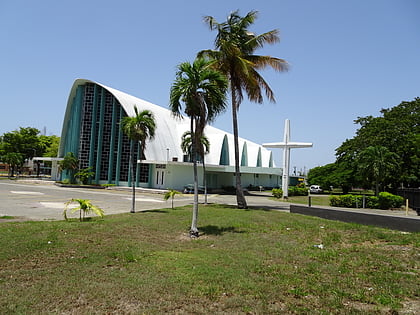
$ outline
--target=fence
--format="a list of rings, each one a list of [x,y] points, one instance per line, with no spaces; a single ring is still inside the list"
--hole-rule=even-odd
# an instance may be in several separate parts
[[[409,204],[409,207],[416,211],[419,216],[420,214],[420,188],[402,188],[404,189],[399,189],[397,190],[397,194],[408,200]]]

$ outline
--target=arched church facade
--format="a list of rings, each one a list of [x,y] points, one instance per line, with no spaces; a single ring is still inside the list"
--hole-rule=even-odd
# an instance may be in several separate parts
[[[173,116],[170,110],[93,81],[84,79],[77,79],[72,86],[68,100],[63,125],[59,153],[59,159],[71,151],[79,160],[79,170],[90,167],[94,174],[92,182],[98,184],[113,184],[123,186],[135,185],[139,187],[182,190],[185,185],[192,184],[192,165],[181,150],[181,137],[189,128],[189,118],[180,119]],[[204,132],[210,143],[210,152],[205,157],[205,164],[207,184],[209,188],[216,189],[235,186],[233,135],[208,125]],[[269,187],[280,187],[282,171],[274,165],[272,152],[258,144],[239,138],[240,150],[241,180],[244,187],[260,186]],[[134,116],[134,105],[141,111],[146,109],[153,112],[156,122],[156,133],[154,138],[146,143],[145,157],[141,160],[137,157],[140,166],[135,177],[135,183],[131,183],[129,163],[130,147],[134,146],[135,151],[139,154],[139,144],[130,141],[120,128],[120,121],[124,116]],[[203,164],[199,163],[199,182],[203,180]]]

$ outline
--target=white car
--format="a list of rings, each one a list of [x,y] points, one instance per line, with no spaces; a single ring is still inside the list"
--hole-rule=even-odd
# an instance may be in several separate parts
[[[309,189],[310,191],[310,193],[321,193],[323,192],[322,188],[318,185],[311,185]]]

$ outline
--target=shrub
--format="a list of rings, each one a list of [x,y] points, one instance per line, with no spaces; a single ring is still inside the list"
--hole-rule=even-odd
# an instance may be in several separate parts
[[[403,205],[404,201],[403,197],[386,192],[380,192],[378,198],[379,208],[382,209],[399,208]]]
[[[95,175],[94,171],[93,173],[92,171],[92,167],[90,167],[83,169],[79,170],[75,175],[74,173],[74,177],[78,179],[82,184],[86,185],[88,184],[91,177]]]
[[[283,190],[279,188],[273,188],[272,191],[273,196],[276,198],[282,198],[283,194]]]
[[[308,195],[308,191],[305,187],[293,186],[291,187],[289,187],[288,192],[289,196],[304,196]]]
[[[374,196],[367,196],[366,198],[366,202],[365,207],[368,208],[374,209],[378,209],[379,207],[378,197]]]
[[[101,186],[106,188],[111,187],[113,187],[117,185],[115,184],[101,184]]]
[[[341,199],[341,207],[348,207],[350,208],[355,207],[356,202],[355,201],[355,196],[349,194],[347,195],[342,195],[340,199]]]
[[[330,195],[329,198],[329,202],[330,206],[337,207],[341,206],[340,205],[340,196],[332,195]]]
[[[365,196],[365,208],[378,209],[383,209],[398,208],[402,206],[404,201],[402,197],[385,192],[379,193],[379,197],[373,196]],[[363,196],[347,194],[347,195],[334,196],[330,196],[329,202],[330,206],[352,208],[361,208],[363,205]]]

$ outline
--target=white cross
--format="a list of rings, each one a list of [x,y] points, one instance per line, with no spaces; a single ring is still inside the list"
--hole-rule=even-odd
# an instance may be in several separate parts
[[[263,147],[272,148],[283,148],[283,174],[282,181],[283,199],[288,199],[289,170],[290,160],[290,149],[295,148],[299,148],[312,147],[313,145],[312,143],[292,142],[290,140],[290,122],[288,118],[285,121],[284,138],[284,142],[268,143],[263,144]]]

